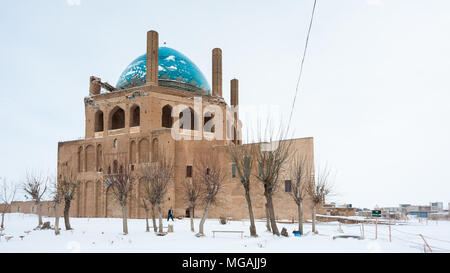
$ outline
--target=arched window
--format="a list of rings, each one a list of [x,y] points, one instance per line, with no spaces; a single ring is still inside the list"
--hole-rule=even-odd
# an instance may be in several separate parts
[[[86,165],[86,171],[95,171],[96,169],[95,154],[95,150],[94,146],[90,145],[88,145],[85,150],[86,160],[85,159]]]
[[[232,140],[233,135],[233,131],[234,127],[231,121],[229,120],[227,120],[226,123],[226,134],[227,140]]]
[[[131,109],[131,116],[130,125],[131,127],[140,126],[140,107],[137,105],[133,105]]]
[[[149,142],[148,140],[144,138],[139,143],[139,148],[138,146],[139,152],[139,163],[145,163],[149,162]]]
[[[131,164],[135,164],[136,162],[136,143],[135,141],[131,141],[130,146],[130,162]]]
[[[103,145],[99,144],[97,146],[97,159],[96,157],[97,163],[97,171],[100,172],[101,172],[102,168],[103,161],[102,146]]]
[[[77,163],[78,167],[77,165],[78,172],[82,172],[83,170],[83,154],[82,156],[83,147],[80,146],[77,153]]]
[[[116,107],[111,111],[110,116],[110,128],[111,130],[124,128],[125,126],[125,113],[123,109],[119,107]]]
[[[104,123],[103,112],[100,110],[99,110],[95,113],[94,126],[94,131],[96,132],[100,132],[104,131]]]
[[[171,115],[172,111],[172,107],[169,105],[165,105],[162,109],[162,127],[167,128],[171,128],[173,123],[173,119]]]
[[[113,173],[116,174],[118,173],[118,162],[119,161],[115,160],[113,162]]]
[[[196,112],[190,107],[189,108],[185,108],[179,115],[180,123],[180,129],[197,130],[199,129],[195,126]],[[186,120],[183,119],[183,117],[186,117]],[[189,121],[190,119],[190,123]]]
[[[204,115],[204,122],[203,127],[205,132],[210,132],[214,133],[215,131],[215,125],[209,126],[207,126],[207,124],[209,121],[214,119],[214,114],[209,112],[206,112]]]
[[[153,138],[152,145],[152,162],[156,162],[158,159],[159,154],[158,145],[158,140],[156,137],[154,140]]]

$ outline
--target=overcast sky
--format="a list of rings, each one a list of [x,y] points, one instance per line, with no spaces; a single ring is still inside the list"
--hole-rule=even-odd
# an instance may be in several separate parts
[[[159,31],[160,43],[181,51],[197,64],[211,84],[211,51],[215,46],[223,49],[223,91],[227,102],[229,98],[229,79],[239,78],[241,105],[259,106],[264,105],[280,110],[282,116],[288,116],[294,93],[313,0],[291,1],[141,1],[73,0],[32,1],[17,0],[4,2],[0,10],[0,106],[1,131],[0,176],[21,183],[27,169],[55,172],[58,141],[75,139],[84,136],[84,97],[88,95],[89,75],[95,75],[114,85],[127,65],[146,50],[146,31],[153,29]],[[293,120],[294,137],[314,137],[316,162],[332,167],[336,192],[335,201],[362,207],[395,206],[400,203],[427,204],[431,201],[443,201],[445,208],[450,200],[450,0],[318,0],[316,14]]]

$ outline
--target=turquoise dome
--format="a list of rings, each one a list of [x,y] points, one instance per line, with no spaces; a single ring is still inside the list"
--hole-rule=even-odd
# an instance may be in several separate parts
[[[187,57],[178,51],[167,47],[159,47],[159,54],[158,81],[159,85],[191,92],[210,95],[211,93],[211,89],[205,77],[198,67]],[[116,86],[119,89],[124,89],[144,85],[146,81],[146,53],[137,58],[127,66],[120,76]]]

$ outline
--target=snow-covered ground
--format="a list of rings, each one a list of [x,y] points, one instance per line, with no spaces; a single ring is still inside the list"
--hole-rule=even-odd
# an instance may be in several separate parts
[[[424,252],[424,241],[418,234],[422,234],[434,252],[450,252],[450,221],[439,221],[419,222],[413,219],[407,222],[391,226],[392,236],[392,242],[389,242],[389,227],[385,225],[378,225],[378,239],[375,240],[375,225],[364,224],[365,240],[350,238],[332,238],[336,235],[361,235],[361,225],[341,224],[342,233],[338,222],[321,223],[317,224],[318,235],[311,234],[311,224],[305,224],[305,235],[300,237],[294,237],[292,231],[297,229],[297,224],[278,224],[279,229],[286,227],[290,235],[288,238],[274,236],[265,231],[265,222],[260,220],[256,222],[259,238],[249,238],[248,221],[232,221],[228,224],[222,226],[217,219],[208,219],[205,224],[206,237],[198,238],[190,231],[189,219],[175,220],[174,225],[174,233],[169,233],[165,236],[157,236],[152,232],[145,232],[145,219],[132,219],[128,220],[129,230],[129,235],[121,234],[122,220],[118,218],[71,218],[71,223],[74,230],[69,231],[61,230],[61,235],[55,236],[53,230],[33,230],[37,223],[37,215],[14,213],[5,216],[5,229],[0,241],[0,252]],[[213,239],[212,230],[244,230],[244,239],[239,234],[227,233],[218,233]],[[54,218],[44,218],[44,221],[49,221],[54,225]],[[195,219],[195,223],[198,230],[199,219]],[[8,242],[4,237],[13,236]],[[64,227],[62,217],[59,224]],[[164,226],[167,227],[167,221],[164,219]]]

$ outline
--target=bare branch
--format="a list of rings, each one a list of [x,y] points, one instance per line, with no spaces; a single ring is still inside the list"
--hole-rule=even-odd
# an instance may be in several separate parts
[[[174,169],[174,165],[172,160],[170,160],[164,152],[160,152],[162,153],[156,155],[156,161],[145,165],[141,167],[141,172],[140,176],[141,180],[144,184],[146,196],[152,206],[152,215],[155,232],[156,230],[154,211],[155,205],[158,209],[159,219],[159,232],[163,232],[161,205],[164,203],[164,198],[167,193],[171,179],[173,175]]]
[[[27,171],[26,177],[26,181],[23,185],[23,189],[28,196],[36,203],[38,204],[40,203],[43,196],[47,191],[47,188],[49,180],[48,177],[42,175],[38,173],[33,173],[29,171]]]
[[[205,155],[193,163],[195,167],[194,179],[198,180],[203,182],[202,191],[202,199],[206,202],[212,204],[217,203],[217,195],[222,188],[225,175],[219,162],[217,156],[211,155]]]
[[[203,156],[199,160],[194,162],[195,170],[194,175],[194,179],[202,182],[202,198],[206,203],[203,215],[199,225],[199,231],[198,236],[204,236],[203,228],[210,206],[218,202],[217,195],[221,190],[223,186],[223,182],[225,179],[225,175],[222,169],[218,158],[216,153],[211,153]]]
[[[15,200],[16,195],[18,187],[17,184],[11,183],[13,182],[9,182],[4,178],[0,178],[0,203],[4,204],[3,208],[2,213],[5,213],[10,209],[11,205]]]
[[[313,183],[309,183],[309,184],[306,190],[311,197],[313,202],[316,204],[320,204],[325,202],[325,197],[331,194],[333,189],[331,184],[329,180],[330,172],[330,171],[327,166],[324,168],[319,168],[314,176],[314,172],[310,172],[313,176]]]
[[[127,205],[128,198],[131,194],[131,193],[135,179],[134,173],[132,173],[130,164],[127,163],[126,156],[121,155],[123,156],[119,156],[117,165],[120,166],[115,172],[102,175],[108,191],[111,190],[114,196],[119,203],[122,207]]]
[[[311,175],[310,171],[313,169],[309,162],[311,162],[307,156],[301,154],[297,154],[292,161],[292,167],[290,173],[294,180],[292,184],[292,188],[291,195],[296,204],[298,205],[307,197],[308,193],[307,188],[312,182]]]

